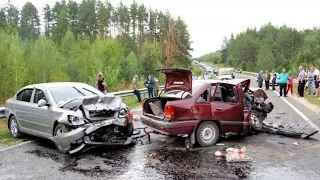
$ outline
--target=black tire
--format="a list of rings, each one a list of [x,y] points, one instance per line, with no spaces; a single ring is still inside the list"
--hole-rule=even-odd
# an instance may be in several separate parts
[[[15,138],[21,138],[23,134],[21,132],[19,129],[19,126],[17,121],[15,117],[13,115],[9,120],[8,126],[11,136]]]
[[[210,121],[207,121],[202,123],[197,127],[196,134],[196,139],[198,144],[203,147],[213,146],[217,141],[218,140],[220,135],[218,126],[215,123]],[[209,133],[208,137],[204,137],[208,135],[203,133]],[[207,131],[209,132],[204,132]],[[206,140],[207,139],[209,140]]]
[[[60,129],[63,133],[63,129],[61,125],[59,124],[55,127],[53,135],[56,136],[57,136],[58,131],[60,131]],[[59,152],[63,154],[68,154],[68,150],[65,150],[61,149],[61,147],[57,144],[55,142],[55,145],[58,151]]]
[[[257,112],[253,111],[252,110],[250,117],[250,122],[251,126],[254,130],[261,131],[263,127],[263,123],[261,119],[258,118],[258,116]]]
[[[127,124],[127,134],[129,137],[133,135],[134,127],[133,123],[131,122]]]

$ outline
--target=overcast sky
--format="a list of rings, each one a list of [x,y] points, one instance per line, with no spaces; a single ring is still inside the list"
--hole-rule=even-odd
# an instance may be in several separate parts
[[[245,30],[248,27],[255,27],[259,28],[264,24],[270,22],[275,25],[280,26],[284,24],[288,26],[294,27],[300,30],[308,28],[312,28],[320,25],[320,13],[319,8],[320,1],[314,0],[228,0],[135,0],[139,3],[141,3],[153,9],[164,10],[168,9],[173,16],[181,16],[187,24],[193,42],[192,46],[194,50],[191,54],[196,57],[221,49],[220,48],[223,37],[227,36],[229,37],[231,33],[235,34]],[[41,11],[45,3],[52,5],[54,4],[56,0],[28,0],[31,2]],[[11,0],[12,3],[20,9],[27,0]],[[108,1],[116,5],[121,1],[118,0],[110,0]],[[132,0],[123,0],[123,3],[128,5],[131,4]],[[7,2],[7,0],[0,0],[1,5]],[[79,2],[82,0],[76,0]]]

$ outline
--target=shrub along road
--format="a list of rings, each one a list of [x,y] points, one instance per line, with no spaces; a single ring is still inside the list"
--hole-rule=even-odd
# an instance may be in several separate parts
[[[118,148],[98,149],[86,152],[77,156],[62,155],[57,152],[49,141],[37,139],[18,147],[2,151],[0,151],[0,179],[113,179],[239,179],[246,176],[249,179],[279,179],[283,180],[288,179],[319,179],[320,154],[318,153],[320,148],[319,135],[315,135],[313,139],[306,140],[291,138],[275,135],[260,133],[261,134],[223,139],[218,142],[225,145],[206,148],[194,148],[189,151],[184,149],[184,138],[171,138],[159,135],[151,135],[151,144],[138,144],[132,147]],[[289,103],[286,102],[275,93],[271,91],[266,91],[269,98],[275,105],[275,109],[269,115],[267,121],[279,123],[280,122],[285,122],[289,124],[299,124],[300,127],[311,126],[310,123],[319,126],[318,113],[312,111],[295,100],[288,97],[286,99]],[[224,153],[223,149],[227,148],[234,145],[242,147],[246,147],[248,155],[253,158],[253,162],[245,163],[227,163],[223,160],[215,160],[214,153],[218,150]],[[236,78],[248,78],[245,76],[236,74]],[[289,104],[294,106],[301,112],[296,112]],[[310,121],[303,119],[306,117],[300,117],[304,113]],[[135,110],[136,115],[141,114],[141,110]],[[140,121],[135,121],[136,126],[141,126]],[[257,84],[254,80],[251,84],[254,88]],[[292,145],[296,141],[298,145]]]

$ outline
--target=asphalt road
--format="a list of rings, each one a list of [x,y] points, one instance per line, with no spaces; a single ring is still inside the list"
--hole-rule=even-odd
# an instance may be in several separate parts
[[[17,147],[5,150],[0,150],[0,179],[4,180],[15,179],[13,180],[26,179],[94,179],[153,179],[243,179],[241,178],[254,179],[290,180],[297,179],[320,179],[320,157],[319,153],[320,147],[320,135],[318,134],[307,140],[291,138],[275,135],[261,133],[256,135],[229,138],[219,140],[219,142],[225,145],[206,148],[194,148],[188,151],[184,147],[184,138],[168,137],[157,135],[152,135],[150,144],[139,144],[130,147],[114,148],[104,148],[92,150],[77,156],[63,155],[58,153],[50,141],[40,139],[36,139]],[[275,108],[270,114],[267,121],[278,123],[294,124],[306,131],[312,129],[310,123],[320,127],[319,113],[309,109],[303,104],[299,103],[296,99],[290,97],[284,98],[301,112],[298,113],[273,91],[267,91],[268,99],[275,104]],[[254,161],[246,163],[226,163],[224,159],[219,159],[215,158],[214,153],[218,150],[222,151],[227,148],[235,145],[242,147],[246,147],[247,153]],[[248,76],[238,75],[237,73],[236,78],[248,78]],[[135,121],[135,126],[141,126],[140,121]],[[258,84],[253,80],[251,85],[254,87]],[[134,113],[138,115],[142,112],[138,110]],[[298,142],[297,146],[291,143]],[[146,137],[142,140],[146,143]],[[303,113],[306,117],[301,116]]]

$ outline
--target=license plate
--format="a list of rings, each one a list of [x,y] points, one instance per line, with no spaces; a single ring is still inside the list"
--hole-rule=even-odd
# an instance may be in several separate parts
[[[99,128],[105,126],[111,125],[113,122],[113,120],[108,120],[98,123],[94,124],[95,126]]]

